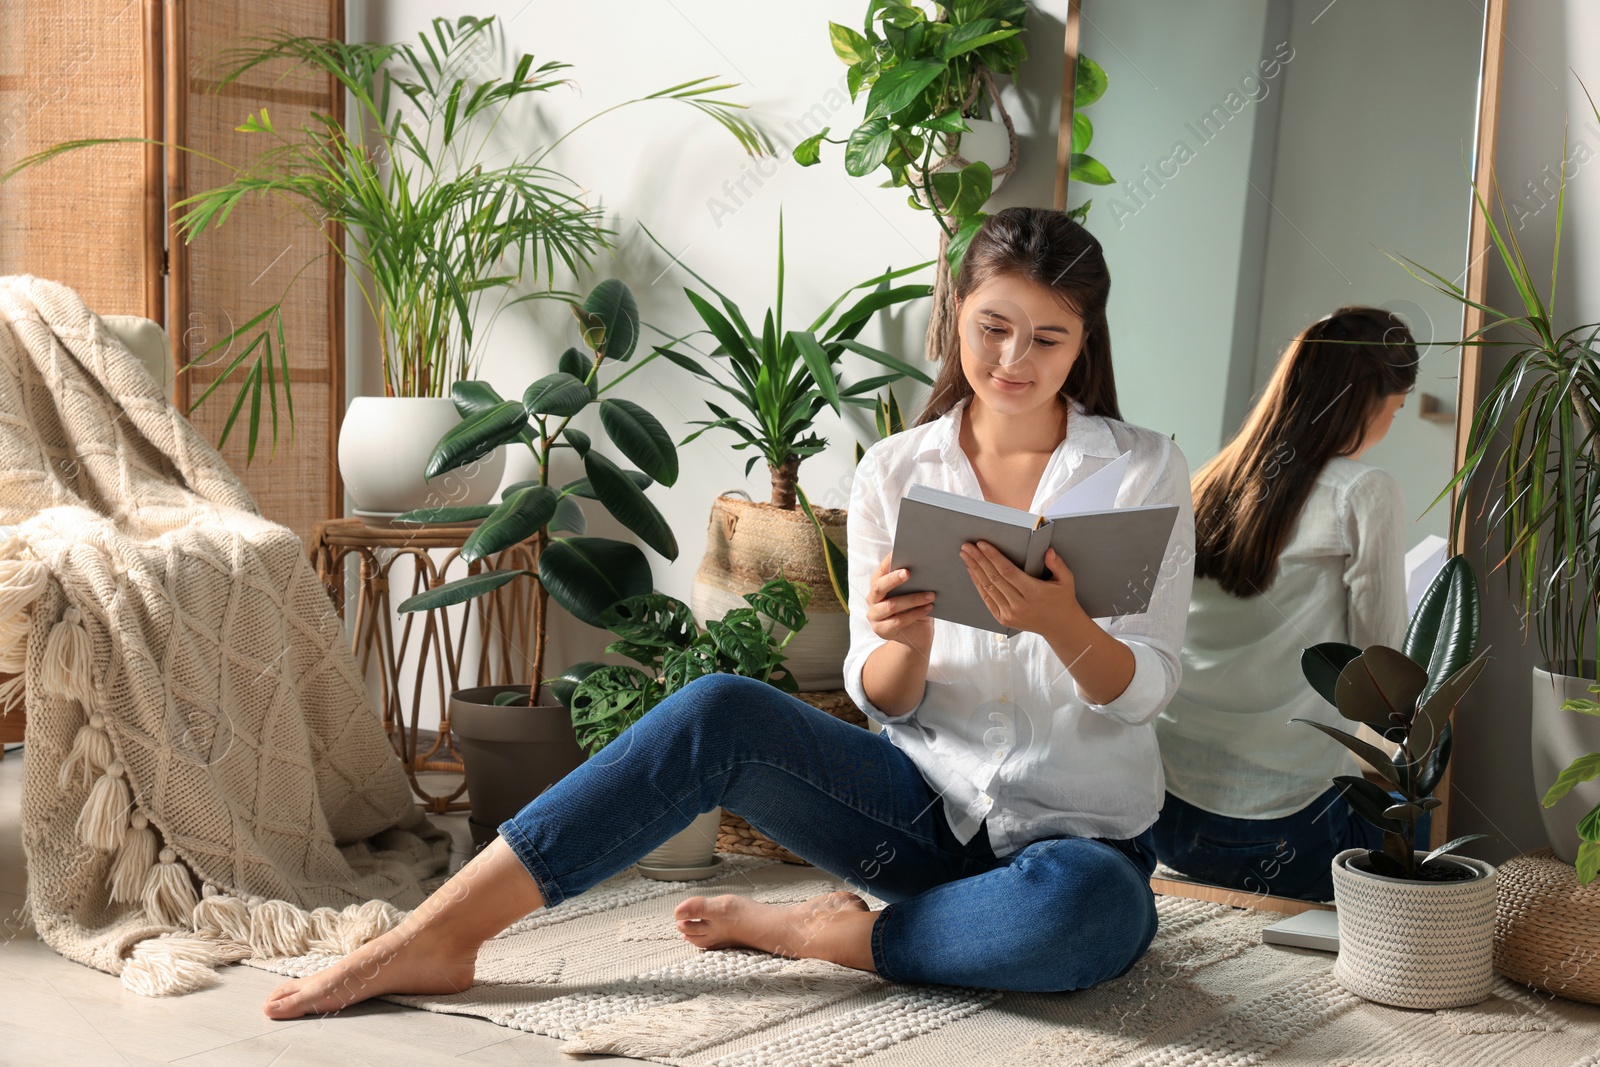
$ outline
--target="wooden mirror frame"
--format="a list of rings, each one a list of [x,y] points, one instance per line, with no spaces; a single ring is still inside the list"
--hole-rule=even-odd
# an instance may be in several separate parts
[[[1486,0],[1475,121],[1475,135],[1471,179],[1477,195],[1484,203],[1493,203],[1492,173],[1497,141],[1497,115],[1502,72],[1507,0]],[[1064,63],[1057,152],[1054,209],[1066,210],[1071,149],[1076,72],[1080,38],[1081,0],[1069,0],[1064,37]],[[1200,883],[1156,877],[1151,879],[1152,889],[1159,893],[1290,914],[1332,907],[1326,904],[1228,889]],[[1473,203],[1470,212],[1463,290],[1469,303],[1464,306],[1462,337],[1468,337],[1484,326],[1484,313],[1478,306],[1485,302],[1489,239],[1484,217]],[[1478,405],[1481,350],[1477,345],[1462,347],[1456,402],[1455,465],[1458,470],[1466,460],[1471,414]],[[1432,814],[1430,848],[1447,842],[1454,766],[1448,766],[1436,792],[1442,804]],[[1466,543],[1468,532],[1464,518],[1461,526],[1451,531],[1451,552]],[[1457,486],[1450,498],[1453,515],[1456,502]]]

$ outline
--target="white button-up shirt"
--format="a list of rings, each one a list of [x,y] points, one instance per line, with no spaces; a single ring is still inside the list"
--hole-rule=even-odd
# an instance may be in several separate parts
[[[1263,594],[1241,599],[1225,592],[1213,578],[1201,578],[1194,583],[1185,642],[1182,685],[1156,721],[1170,793],[1215,814],[1252,819],[1279,818],[1302,810],[1330,787],[1332,776],[1360,773],[1352,754],[1319,731],[1289,720],[1303,717],[1351,733],[1357,728],[1311,688],[1299,666],[1301,649],[1326,641],[1399,648],[1408,622],[1404,568],[1405,502],[1398,483],[1388,472],[1346,457],[1335,457],[1324,465],[1286,541],[1273,582]]]
[[[1089,700],[1043,636],[1027,630],[1012,637],[937,619],[922,702],[904,715],[890,716],[869,701],[861,683],[864,663],[886,640],[875,635],[865,615],[871,573],[892,547],[900,501],[913,483],[983,499],[976,474],[959,441],[959,425],[970,398],[958,402],[943,417],[883,439],[867,449],[854,475],[847,524],[851,645],[843,667],[847,693],[863,712],[884,725],[887,738],[910,757],[942,800],[943,811],[958,840],[968,842],[986,821],[991,848],[1002,857],[1037,839],[1061,836],[1129,838],[1154,823],[1164,796],[1163,771],[1152,721],[1176,692],[1180,678],[1180,654],[1193,574],[1193,513],[1186,459],[1165,435],[1116,420],[1089,415],[1075,402],[1066,432],[1044,469],[1029,510],[1040,514],[1064,491],[1128,450],[1130,465],[1116,497],[1116,506],[1175,504],[1180,508],[1148,611],[1098,621],[1134,654],[1135,670],[1125,692],[1103,706]]]

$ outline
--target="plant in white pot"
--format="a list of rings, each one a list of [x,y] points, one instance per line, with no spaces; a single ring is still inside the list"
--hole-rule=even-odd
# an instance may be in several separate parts
[[[338,256],[359,288],[381,354],[384,396],[353,399],[339,437],[339,467],[358,514],[377,519],[427,505],[486,503],[499,485],[504,456],[494,452],[430,485],[420,477],[432,442],[460,419],[449,395],[453,383],[473,378],[477,344],[502,310],[525,300],[576,296],[551,287],[556,264],[577,273],[613,234],[573,182],[546,162],[551,150],[578,130],[610,111],[655,100],[688,105],[728,129],[751,156],[774,152],[768,136],[736,113],[745,106],[715,98],[729,86],[700,78],[607,107],[535,150],[507,146],[507,125],[520,117],[514,105],[570,83],[558,74],[572,65],[516,54],[508,76],[481,76],[499,44],[494,17],[436,18],[414,43],[365,43],[287,34],[257,39],[221,54],[220,90],[263,65],[276,77],[320,76],[340,85],[353,106],[345,125],[317,112],[296,130],[277,127],[265,107],[236,129],[265,145],[243,168],[206,156],[207,162],[232,172],[231,180],[183,200],[177,226],[187,242],[224,223],[240,201],[266,196],[306,217],[328,241],[317,257]],[[225,441],[248,401],[248,455],[254,457],[258,433],[269,427],[275,445],[281,411],[292,431],[293,412],[283,315],[295,281],[282,294],[199,357],[222,367],[195,407],[230,379],[239,387],[220,439]],[[57,144],[20,162],[2,177],[68,150],[132,138],[95,138]]]
[[[758,679],[794,695],[799,686],[785,664],[785,649],[806,624],[811,588],[779,576],[744,596],[745,604],[699,627],[686,604],[665,594],[653,593],[621,600],[602,613],[602,621],[618,638],[604,650],[634,659],[641,667],[586,661],[575,664],[550,683],[551,692],[569,708],[580,745],[593,757],[659,702],[704,674],[729,673]],[[720,864],[714,856],[721,810],[700,813],[688,826],[638,862],[642,872],[653,877],[687,879],[710,876]],[[781,625],[786,631],[780,638],[775,631]]]
[[[1556,236],[1546,297],[1523,255],[1514,226],[1499,227],[1482,198],[1475,196],[1476,207],[1523,305],[1516,313],[1474,304],[1485,313],[1485,326],[1459,343],[1508,352],[1507,363],[1472,415],[1465,463],[1433,503],[1457,488],[1452,527],[1464,530],[1474,480],[1483,474],[1481,493],[1500,502],[1490,509],[1488,537],[1498,524],[1503,544],[1496,554],[1524,629],[1535,633],[1543,662],[1532,670],[1531,747],[1534,784],[1541,798],[1566,767],[1600,747],[1600,717],[1576,716],[1563,709],[1568,701],[1583,699],[1597,678],[1596,663],[1600,655],[1600,540],[1594,536],[1600,496],[1600,322],[1562,326],[1554,307],[1566,174],[1563,169],[1556,196]],[[1541,813],[1548,840],[1561,861],[1576,864],[1583,841],[1576,828],[1586,812],[1600,805],[1600,779],[1579,782]],[[1407,259],[1402,264],[1437,291],[1470,304],[1456,283]]]
[[[707,401],[715,419],[694,421],[704,427],[682,438],[681,448],[709,429],[724,429],[738,437],[734,451],[751,450],[745,473],[764,460],[770,475],[770,502],[754,502],[723,493],[713,503],[706,552],[698,568],[689,604],[701,624],[741,605],[741,597],[784,565],[790,578],[820,588],[830,583],[825,544],[832,539],[845,540],[845,509],[798,509],[797,480],[802,460],[826,449],[828,442],[814,430],[814,419],[825,406],[840,414],[845,406],[874,408],[873,390],[906,376],[931,386],[931,377],[896,357],[856,339],[876,312],[929,295],[927,284],[889,285],[895,279],[929,266],[925,263],[884,273],[848,288],[803,329],[785,329],[783,217],[779,214],[776,304],[759,318],[747,317],[731,299],[679,261],[716,301],[685,287],[687,297],[716,344],[705,364],[684,352],[686,337],[655,348],[655,352],[715,387],[734,402],[727,407]],[[790,651],[790,667],[805,692],[843,689],[842,665],[850,643],[845,609],[830,598],[813,598],[812,626]],[[844,385],[842,361],[847,352],[860,355],[890,372]],[[813,518],[833,534],[819,537],[812,525]],[[844,302],[860,290],[867,290],[846,307]]]
[[[583,761],[566,707],[551,698],[544,669],[551,600],[583,622],[601,627],[605,609],[620,600],[652,591],[651,565],[637,545],[588,535],[581,500],[593,500],[666,560],[676,559],[678,546],[671,527],[643,491],[654,482],[670,486],[678,477],[678,456],[670,435],[647,409],[629,400],[603,396],[644,361],[601,384],[601,369],[628,362],[640,336],[638,310],[630,289],[618,280],[606,280],[572,308],[592,355],[570,347],[560,356],[557,370],[529,384],[520,400],[505,400],[484,381],[457,382],[452,394],[464,418],[435,444],[424,471],[431,480],[505,445],[519,442],[533,453],[539,477],[507,487],[497,505],[429,507],[400,515],[400,522],[479,522],[459,552],[467,564],[529,541],[536,570],[509,569],[477,573],[428,589],[398,605],[402,614],[472,601],[527,577],[536,583],[531,674],[529,683],[462,689],[449,696],[450,723],[462,751],[472,809],[471,826],[478,841],[492,838],[499,823]],[[587,434],[570,423],[592,405],[610,442],[639,469],[624,469],[601,453]],[[567,449],[582,461],[584,475],[557,485],[551,482],[552,457]]]
[[[1453,556],[1429,586],[1408,626],[1401,651],[1377,644],[1362,650],[1335,641],[1306,648],[1300,664],[1307,681],[1352,724],[1349,732],[1307,719],[1295,719],[1325,733],[1371,765],[1385,780],[1384,786],[1356,774],[1332,779],[1355,812],[1383,832],[1382,849],[1349,848],[1334,857],[1332,869],[1340,942],[1334,973],[1342,985],[1366,999],[1401,1007],[1446,1008],[1481,1002],[1491,992],[1496,890],[1496,868],[1478,860],[1447,854],[1484,834],[1464,835],[1424,854],[1415,839],[1418,818],[1442,803],[1433,793],[1448,767],[1452,741],[1451,713],[1487,662],[1476,653],[1480,612],[1477,583],[1467,559]],[[1354,734],[1357,724],[1367,725],[1383,739],[1383,746],[1368,743]]]

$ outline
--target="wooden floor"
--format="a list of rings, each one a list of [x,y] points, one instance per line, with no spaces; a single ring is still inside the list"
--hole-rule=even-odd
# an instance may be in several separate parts
[[[335,1015],[279,1023],[263,1016],[259,1006],[282,977],[236,964],[219,969],[219,984],[180,998],[145,998],[125,992],[117,978],[65,959],[38,940],[31,926],[17,923],[26,883],[20,828],[20,799],[25,750],[11,749],[0,762],[0,1065],[131,1065],[164,1064],[292,1067],[315,1065],[404,1067],[451,1064],[510,1065],[521,1067],[639,1064],[637,1060],[603,1057],[570,1058],[558,1052],[558,1040],[511,1030],[476,1018],[429,1013],[380,1002],[366,1002]],[[456,835],[455,867],[464,861],[470,840],[464,816],[435,816]]]

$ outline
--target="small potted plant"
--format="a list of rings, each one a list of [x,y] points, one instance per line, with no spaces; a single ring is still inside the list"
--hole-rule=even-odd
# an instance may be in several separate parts
[[[678,475],[678,457],[670,435],[648,410],[629,400],[603,396],[623,375],[600,385],[601,367],[628,362],[640,336],[637,304],[625,283],[607,279],[573,309],[590,354],[569,347],[559,358],[559,369],[530,384],[520,400],[505,400],[484,381],[457,382],[452,395],[464,419],[440,438],[427,463],[426,476],[433,479],[509,443],[521,442],[537,459],[538,478],[506,487],[498,504],[424,508],[398,516],[403,523],[479,521],[459,552],[468,564],[531,539],[535,570],[509,569],[472,574],[430,589],[399,604],[402,614],[471,601],[527,577],[536,583],[531,683],[464,689],[449,696],[450,722],[461,748],[472,806],[472,830],[479,839],[492,838],[497,824],[583,761],[565,706],[550,696],[543,669],[551,599],[583,622],[601,627],[604,609],[625,598],[649,593],[653,586],[650,564],[641,550],[629,542],[588,536],[581,500],[594,500],[662,557],[675,560],[679,549],[671,527],[643,491],[654,482],[672,486]],[[624,469],[602,454],[571,420],[593,405],[610,442],[639,469]],[[550,483],[552,454],[568,448],[583,462],[584,475],[557,486]]]
[[[1451,752],[1451,713],[1483,668],[1487,657],[1476,655],[1480,615],[1477,582],[1464,555],[1450,558],[1427,590],[1404,636],[1403,651],[1376,644],[1363,650],[1339,642],[1314,645],[1303,652],[1301,666],[1307,680],[1347,721],[1371,727],[1386,743],[1381,747],[1337,728],[1307,719],[1292,720],[1316,727],[1372,766],[1389,788],[1354,774],[1332,779],[1355,812],[1384,832],[1381,850],[1347,849],[1334,857],[1332,871],[1341,942],[1333,973],[1346,988],[1369,1000],[1402,1007],[1447,1008],[1480,1002],[1491,992],[1496,868],[1479,860],[1446,855],[1483,834],[1464,835],[1424,854],[1416,845],[1417,818],[1442,802],[1432,793],[1444,775]]]
[[[827,440],[815,432],[813,420],[825,406],[841,414],[845,405],[874,408],[873,390],[906,376],[931,386],[930,376],[892,355],[856,339],[876,312],[930,294],[927,284],[890,285],[892,280],[927,267],[928,262],[884,273],[849,288],[803,329],[785,329],[783,218],[779,216],[776,304],[759,318],[744,315],[732,300],[691,270],[710,295],[684,289],[691,304],[717,345],[706,364],[685,352],[684,338],[655,348],[655,352],[722,391],[733,403],[706,402],[715,419],[695,422],[703,427],[680,440],[680,448],[710,429],[726,429],[738,438],[732,449],[752,451],[744,472],[764,460],[771,478],[771,501],[755,502],[724,493],[713,502],[706,552],[697,571],[689,604],[701,625],[740,605],[741,595],[777,572],[780,559],[792,579],[821,587],[829,583],[825,543],[845,540],[845,510],[797,508],[797,479],[802,460],[827,448]],[[792,669],[802,691],[836,692],[843,689],[842,665],[849,646],[848,617],[839,605],[820,603],[805,638],[790,651]],[[845,385],[841,379],[845,353],[859,354],[889,371]],[[819,538],[812,529],[813,520],[827,532]],[[846,301],[859,290],[867,290],[847,306]]]
[[[785,692],[795,694],[799,686],[785,666],[785,648],[806,623],[811,587],[786,580],[781,574],[743,597],[748,603],[708,622],[702,632],[685,603],[659,592],[625,599],[602,612],[602,622],[619,638],[604,650],[629,657],[642,666],[579,662],[550,682],[550,690],[569,708],[579,744],[593,757],[660,701],[704,674],[729,673],[760,679]],[[714,855],[721,810],[700,814],[688,827],[646,856],[638,863],[644,874],[661,878],[696,878],[709,876],[718,865]],[[779,624],[789,631],[780,638],[774,633]]]

